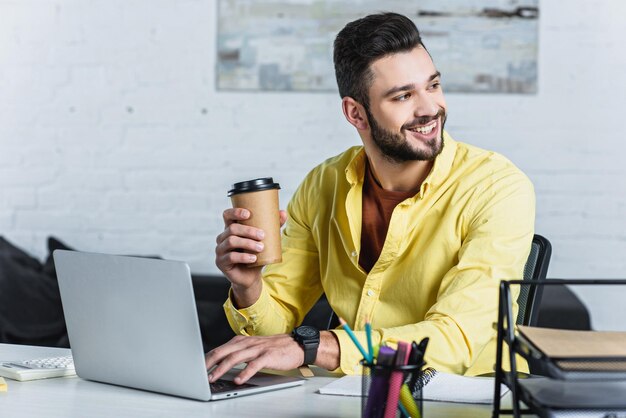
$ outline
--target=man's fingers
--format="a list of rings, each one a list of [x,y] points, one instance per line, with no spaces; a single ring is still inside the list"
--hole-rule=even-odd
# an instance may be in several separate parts
[[[223,218],[225,225],[229,225],[235,222],[248,219],[250,217],[250,213],[247,209],[239,208],[228,208],[223,213]]]
[[[255,345],[244,349],[233,352],[221,360],[215,369],[212,370],[209,378],[211,383],[218,379],[235,366],[239,364],[254,360],[259,354],[259,349]]]
[[[222,345],[206,353],[205,358],[205,364],[207,369],[209,369],[219,362],[224,358],[234,351],[241,349],[241,345],[245,344],[246,337],[242,336],[235,336],[225,344]]]
[[[240,336],[235,336],[227,343],[212,350],[205,355],[205,363],[207,371],[216,365],[219,365],[212,373],[213,376],[219,373],[220,376],[234,366],[252,359],[259,353],[257,347],[263,344],[263,339]]]
[[[247,239],[234,236],[231,236],[216,246],[216,265],[223,271],[228,271],[238,264],[249,264],[253,263],[257,260],[257,256],[253,253],[259,253],[264,247],[263,243]]]
[[[218,253],[226,253],[231,252],[234,250],[242,250],[256,253],[262,251],[265,245],[261,242],[246,238],[243,238],[239,236],[231,235],[222,241],[218,246]]]
[[[231,236],[236,236],[253,240],[259,241],[265,238],[265,234],[263,230],[250,226],[234,223],[226,226],[223,232],[219,234],[216,238],[216,243],[219,244]]]
[[[265,356],[262,356],[254,360],[248,362],[246,367],[233,379],[236,384],[242,384],[247,382],[251,378],[259,371],[263,368],[267,366],[265,360]]]
[[[217,266],[225,272],[232,270],[236,265],[241,264],[249,264],[254,263],[257,259],[257,255],[241,252],[231,252],[217,257],[216,262]]]
[[[209,378],[210,382],[214,382],[235,366],[242,363],[247,363],[246,367],[238,374],[234,381],[237,384],[243,384],[261,369],[266,367],[281,370],[287,370],[295,368],[302,364],[304,353],[301,347],[287,334],[268,336],[245,337],[239,336],[208,353],[205,360],[207,369],[214,367],[210,372]]]

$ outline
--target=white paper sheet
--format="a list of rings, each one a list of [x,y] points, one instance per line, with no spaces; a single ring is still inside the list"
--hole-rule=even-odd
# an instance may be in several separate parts
[[[494,390],[494,378],[486,377],[470,377],[438,372],[423,389],[423,400],[455,402],[463,403],[490,404],[493,402]],[[338,379],[320,388],[318,393],[322,394],[348,396],[361,396],[362,376],[354,375],[349,375]],[[505,385],[501,385],[501,395],[506,394],[509,390]]]

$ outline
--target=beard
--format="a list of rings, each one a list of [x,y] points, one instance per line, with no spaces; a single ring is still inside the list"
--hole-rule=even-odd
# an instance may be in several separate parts
[[[442,107],[435,116],[417,118],[410,123],[402,126],[403,130],[416,125],[424,125],[439,118],[441,122],[440,136],[424,142],[426,149],[412,147],[405,134],[391,132],[380,126],[367,107],[365,110],[370,124],[372,140],[380,150],[385,158],[394,163],[401,163],[409,161],[432,161],[440,154],[444,147],[443,135],[444,127],[447,116],[445,111]]]

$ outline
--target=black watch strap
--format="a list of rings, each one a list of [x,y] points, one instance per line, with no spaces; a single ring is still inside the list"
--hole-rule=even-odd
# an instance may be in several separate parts
[[[316,360],[317,352],[319,346],[319,342],[313,344],[305,342],[303,345],[304,351],[304,363],[305,365],[309,365],[314,364],[315,360]]]
[[[308,326],[301,326],[293,330],[292,337],[303,347],[304,353],[304,365],[310,365],[315,362],[320,341],[320,336],[319,332],[316,328]]]

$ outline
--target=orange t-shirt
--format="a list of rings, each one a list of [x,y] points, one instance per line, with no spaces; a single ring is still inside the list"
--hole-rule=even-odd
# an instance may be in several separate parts
[[[363,188],[362,215],[361,248],[359,256],[359,265],[368,273],[376,263],[383,248],[392,214],[395,207],[401,202],[408,198],[414,196],[417,192],[400,192],[384,190],[376,180],[371,169],[369,162],[366,162]]]

